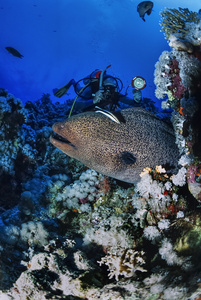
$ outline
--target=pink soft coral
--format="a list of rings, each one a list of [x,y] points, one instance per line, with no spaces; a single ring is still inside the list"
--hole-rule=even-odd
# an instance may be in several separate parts
[[[169,87],[169,89],[172,93],[173,95],[176,99],[180,99],[182,98],[185,91],[185,89],[182,83],[181,78],[179,74],[180,74],[179,64],[177,60],[176,59],[172,59],[171,62],[170,66],[169,64],[170,69],[169,73],[170,79],[172,83]]]

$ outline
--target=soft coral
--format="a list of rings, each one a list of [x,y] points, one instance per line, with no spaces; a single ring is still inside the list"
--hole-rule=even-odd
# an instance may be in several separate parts
[[[172,92],[173,96],[177,99],[181,99],[183,97],[185,90],[185,89],[182,83],[180,75],[179,63],[178,62],[176,59],[172,59],[171,62],[170,66],[169,64],[170,69],[169,73],[170,79],[172,83],[168,88]]]

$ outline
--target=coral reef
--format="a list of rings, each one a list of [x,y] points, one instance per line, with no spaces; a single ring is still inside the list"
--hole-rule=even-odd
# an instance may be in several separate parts
[[[190,56],[184,51],[181,52],[176,50],[170,51],[172,52],[165,51],[160,55],[159,61],[155,64],[154,81],[156,87],[155,94],[157,98],[162,99],[167,96],[168,100],[162,103],[162,108],[168,108],[170,107],[177,111],[181,110],[180,109],[181,99],[188,99],[194,97],[195,90],[199,93],[199,89],[201,74],[201,63],[198,59],[193,56]],[[190,100],[189,105],[192,103]]]
[[[163,52],[156,64],[155,76],[156,94],[160,99],[168,97],[163,104],[172,110],[172,122],[180,155],[177,172],[173,175],[167,166],[156,166],[152,169],[148,165],[141,174],[141,180],[135,185],[125,185],[87,168],[80,163],[68,157],[49,143],[51,127],[54,122],[65,118],[69,109],[68,103],[62,104],[57,103],[53,104],[48,94],[44,94],[41,99],[33,103],[27,102],[24,107],[22,102],[4,89],[0,89],[0,150],[1,154],[0,167],[0,259],[1,263],[0,274],[0,299],[120,299],[147,299],[165,300],[174,299],[200,299],[201,295],[201,223],[200,212],[201,190],[201,133],[200,118],[201,78],[199,54],[200,23],[191,22],[192,14],[185,10],[180,9],[176,18],[182,19],[184,29],[177,38],[188,40],[193,46],[193,52],[189,53],[186,49],[175,49]],[[150,110],[155,110],[151,103]],[[186,14],[186,19],[180,15]]]
[[[174,49],[170,52],[166,51],[162,53],[158,61],[155,66],[155,84],[157,88],[155,93],[157,98],[161,99],[168,95],[168,100],[162,103],[162,107],[165,108],[172,107],[174,110],[182,112],[181,103],[182,99],[191,99],[197,97],[200,92],[201,71],[201,22],[199,13],[193,12],[186,9],[179,8],[179,10],[175,9],[166,9],[161,13],[162,19],[160,24],[165,35],[165,36],[169,41],[170,48]],[[195,99],[193,99],[194,110],[197,104],[195,104]],[[189,103],[193,101],[185,101]]]
[[[200,17],[199,19],[198,13],[190,11],[189,10],[188,8],[171,9],[165,8],[161,13],[161,20],[160,24],[162,28],[161,32],[164,32],[166,38],[169,39],[170,35],[175,33],[184,35],[187,33],[188,29],[186,29],[186,23],[192,23],[198,24],[200,21]]]
[[[188,187],[193,196],[200,201],[201,184],[200,182],[199,169],[201,157],[201,128],[199,120],[199,116],[201,112],[201,102],[200,104],[201,91],[201,21],[198,13],[190,12],[186,9],[180,9],[178,10],[165,10],[162,14],[162,29],[165,33],[166,37],[170,41],[169,45],[174,48],[170,52],[166,51],[162,53],[158,61],[155,66],[155,81],[156,89],[155,94],[159,99],[168,98],[162,102],[162,109],[171,108],[177,112],[173,114],[172,120],[176,135],[177,142],[181,154],[188,154],[189,160],[185,166],[187,170],[187,177]]]
[[[176,35],[172,34],[169,37],[169,46],[179,51],[186,51],[188,53],[193,53],[193,45],[189,42],[180,38],[179,39]]]

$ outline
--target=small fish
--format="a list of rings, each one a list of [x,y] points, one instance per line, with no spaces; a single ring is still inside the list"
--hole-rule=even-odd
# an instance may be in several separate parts
[[[21,58],[24,57],[24,56],[19,53],[15,48],[11,47],[5,47],[6,50],[14,56],[17,57]]]
[[[119,124],[120,124],[120,122],[116,116],[112,113],[108,111],[97,106],[94,107],[98,110],[94,111],[97,113],[101,113],[109,118],[113,121]]]
[[[134,183],[140,179],[140,173],[147,167],[155,168],[157,164],[165,167],[169,166],[174,170],[177,165],[179,153],[176,143],[173,129],[167,124],[159,119],[154,115],[141,108],[130,108],[119,111],[125,121],[119,123],[111,119],[107,114],[99,113],[92,111],[78,114],[69,118],[65,121],[55,123],[53,126],[54,133],[50,139],[51,143],[69,156],[74,158],[80,161],[87,166],[105,175],[130,183]]]
[[[150,15],[152,11],[153,6],[153,2],[151,1],[144,1],[140,3],[139,3],[137,7],[137,12],[138,12],[140,17],[141,17],[144,22],[145,20],[145,18],[144,17],[147,12],[147,15]]]

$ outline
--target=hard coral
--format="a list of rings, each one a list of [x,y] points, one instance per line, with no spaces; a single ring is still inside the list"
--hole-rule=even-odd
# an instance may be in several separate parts
[[[186,22],[193,22],[196,24],[198,24],[200,20],[197,12],[188,11],[190,10],[187,8],[172,9],[166,8],[161,13],[162,20],[160,23],[162,30],[160,31],[164,32],[166,38],[168,39],[171,34],[178,33],[184,36],[188,31],[185,27]]]
[[[117,254],[116,255],[109,252],[106,256],[102,258],[99,262],[100,265],[105,264],[108,266],[109,273],[109,277],[111,280],[114,276],[117,282],[119,280],[119,276],[124,276],[125,278],[129,278],[134,276],[136,271],[146,272],[148,271],[141,266],[146,263],[145,262],[143,257],[144,253],[143,251],[136,251],[133,249],[126,249],[124,250],[119,250]]]
[[[172,34],[169,37],[169,42],[170,40],[169,46],[179,51],[185,51],[189,53],[193,53],[194,49],[193,45],[189,42],[186,40],[178,38],[176,35]]]

